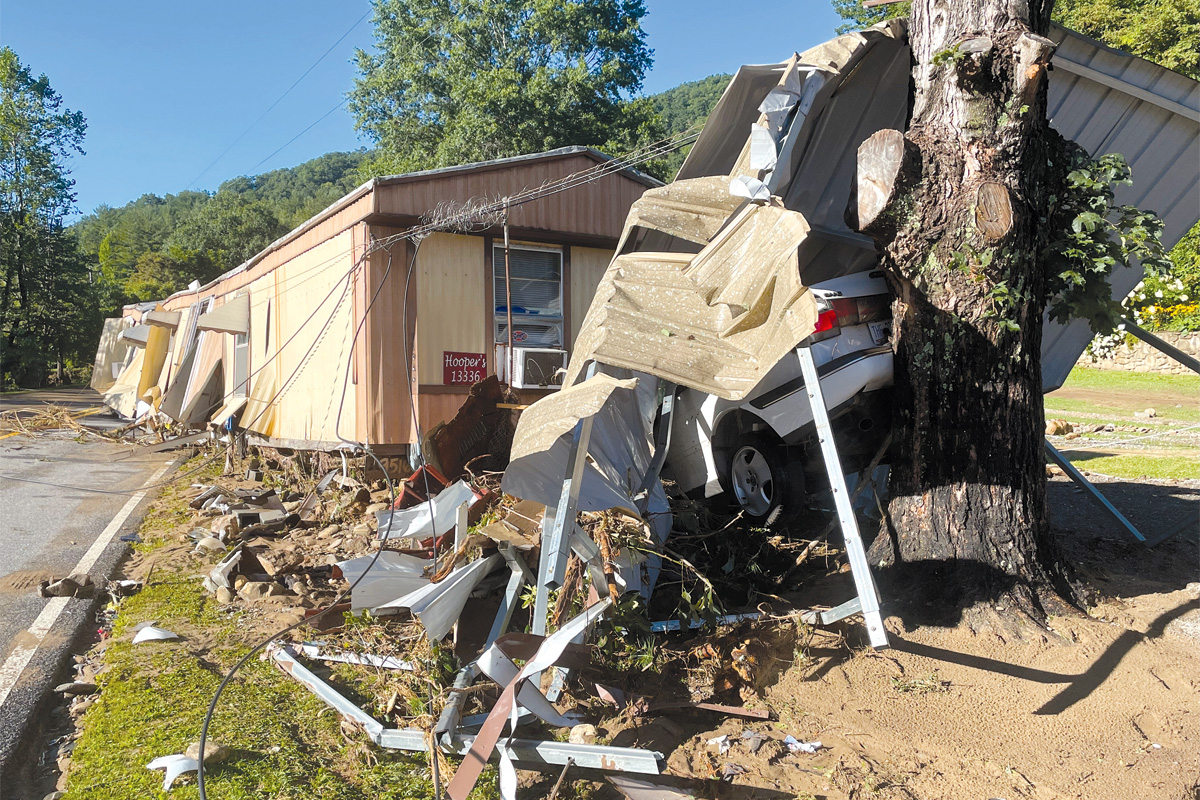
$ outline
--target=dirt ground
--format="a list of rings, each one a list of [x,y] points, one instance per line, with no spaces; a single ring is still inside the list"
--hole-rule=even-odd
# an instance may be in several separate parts
[[[750,623],[716,638],[710,653],[737,654],[739,644],[775,636],[772,648],[793,660],[764,668],[759,695],[746,705],[771,710],[770,721],[739,719],[702,711],[611,715],[598,726],[614,745],[650,747],[665,754],[672,779],[653,779],[697,798],[863,798],[1093,800],[1195,800],[1200,782],[1200,538],[1197,528],[1200,482],[1125,483],[1097,478],[1106,494],[1149,534],[1184,528],[1151,550],[1137,543],[1069,482],[1059,477],[1050,486],[1051,521],[1068,560],[1099,593],[1089,616],[1053,617],[1050,632],[1029,627],[1019,640],[993,632],[974,633],[954,615],[935,614],[883,577],[883,601],[892,647],[876,652],[860,643],[856,624],[832,632],[796,630],[794,623]],[[680,646],[680,662],[656,669],[653,676],[625,676],[627,684],[658,697],[696,685],[696,641]],[[826,604],[849,591],[847,575],[837,574],[805,586],[795,600],[822,594]],[[816,754],[792,753],[781,742],[788,733],[801,742],[821,742]],[[780,641],[781,630],[791,625],[791,638]],[[715,739],[728,734],[726,753]],[[597,797],[620,796],[599,788]]]

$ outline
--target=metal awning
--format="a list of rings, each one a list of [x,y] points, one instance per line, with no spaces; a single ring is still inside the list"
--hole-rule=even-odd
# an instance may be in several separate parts
[[[143,324],[171,329],[177,329],[181,320],[181,313],[176,311],[154,310],[143,315]]]
[[[200,316],[197,322],[197,329],[204,331],[211,331],[228,333],[238,335],[248,335],[250,328],[250,297],[248,293],[239,295],[227,301],[222,305]]]
[[[120,331],[119,340],[136,347],[143,348],[146,346],[151,328],[147,325],[135,325]]]

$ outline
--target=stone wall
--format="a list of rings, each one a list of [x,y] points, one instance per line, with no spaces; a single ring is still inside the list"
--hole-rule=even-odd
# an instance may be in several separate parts
[[[1127,341],[1133,337],[1127,336],[1126,343],[1119,346],[1109,357],[1093,360],[1092,356],[1085,352],[1078,361],[1078,365],[1095,368],[1139,372],[1148,372],[1191,375],[1196,374],[1168,356],[1144,342],[1135,339],[1131,346]],[[1200,332],[1180,333],[1163,331],[1153,334],[1169,344],[1194,357],[1200,357]]]

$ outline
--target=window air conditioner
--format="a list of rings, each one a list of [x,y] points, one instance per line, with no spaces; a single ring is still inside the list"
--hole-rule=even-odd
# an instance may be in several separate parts
[[[567,351],[561,349],[514,347],[513,376],[510,385],[517,389],[561,389],[564,371],[568,361]],[[496,345],[497,375],[504,381],[508,365],[506,345]]]

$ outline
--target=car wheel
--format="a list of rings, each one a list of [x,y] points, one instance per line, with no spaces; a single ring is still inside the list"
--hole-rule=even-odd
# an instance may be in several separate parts
[[[727,480],[730,495],[737,506],[750,520],[767,524],[773,523],[785,512],[791,513],[797,509],[803,497],[802,469],[789,463],[784,447],[760,435],[744,439],[735,450],[729,465]]]

